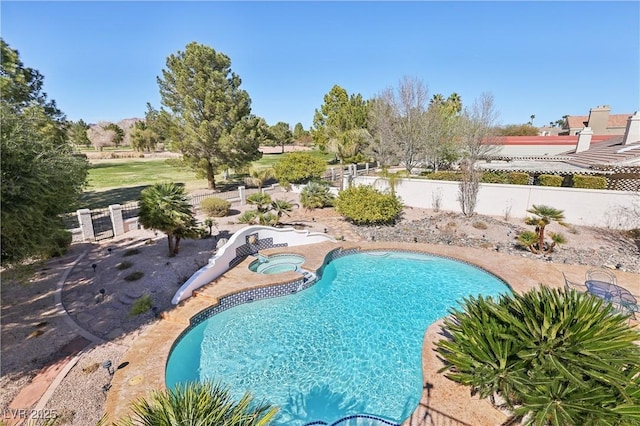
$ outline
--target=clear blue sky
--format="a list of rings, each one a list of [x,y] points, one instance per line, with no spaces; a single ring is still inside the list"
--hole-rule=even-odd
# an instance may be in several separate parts
[[[334,83],[369,99],[406,76],[418,77],[428,85],[430,94],[458,92],[466,105],[483,92],[493,93],[502,124],[527,122],[532,113],[538,126],[568,115],[586,115],[591,107],[608,103],[614,113],[630,113],[640,109],[640,2],[215,2],[1,2],[1,37],[18,52],[25,65],[39,70],[45,76],[44,89],[70,120],[82,119],[91,123],[143,116],[147,101],[159,108],[160,100],[156,77],[161,74],[167,56],[183,49],[193,40],[227,54],[252,99],[252,112],[273,124],[279,121],[310,126],[315,112]]]

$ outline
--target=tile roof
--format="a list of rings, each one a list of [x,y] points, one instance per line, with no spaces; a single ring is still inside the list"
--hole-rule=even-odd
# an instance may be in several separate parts
[[[640,164],[640,141],[625,145],[622,144],[624,136],[620,136],[610,137],[606,140],[594,141],[595,137],[592,140],[589,150],[578,153],[575,153],[575,149],[559,155],[569,157],[568,163],[574,165],[581,167],[589,167],[595,165],[607,165]]]
[[[567,120],[569,128],[580,128],[585,127],[585,126],[588,121],[589,116],[567,116]]]
[[[500,145],[527,145],[538,146],[542,145],[557,146],[565,145],[570,146],[576,146],[579,137],[576,134],[571,136],[507,136],[495,138],[495,144]],[[602,141],[611,138],[611,135],[594,135],[592,138],[592,142]]]
[[[617,114],[613,115],[610,115],[608,119],[608,127],[626,127],[629,117],[633,115],[631,114]]]

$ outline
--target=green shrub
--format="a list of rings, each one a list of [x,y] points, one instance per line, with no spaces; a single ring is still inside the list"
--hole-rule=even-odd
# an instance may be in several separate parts
[[[124,261],[120,263],[115,267],[119,270],[123,270],[127,269],[133,265],[133,263],[128,261]]]
[[[496,172],[484,172],[481,178],[481,182],[486,183],[505,183],[509,182],[507,177],[504,173]]]
[[[48,253],[47,253],[49,257],[56,257],[64,255],[67,251],[72,242],[72,233],[67,230],[63,229],[56,229],[53,233],[51,239],[52,243],[48,249]]]
[[[326,169],[326,162],[309,154],[301,152],[295,152],[286,154],[284,158],[274,165],[275,178],[283,185],[305,183],[314,178],[320,178]]]
[[[399,199],[394,195],[381,192],[370,186],[361,185],[363,186],[353,186],[340,192],[335,202],[336,210],[347,219],[354,223],[359,225],[376,224],[385,224],[394,223],[401,211],[403,206]]]
[[[501,397],[513,416],[505,424],[521,424],[517,419],[529,416],[529,425],[635,425],[632,409],[637,414],[640,391],[640,382],[637,377],[640,346],[634,343],[640,339],[640,332],[629,326],[627,316],[615,313],[613,305],[586,293],[542,287],[523,294],[503,295],[497,298],[473,297],[465,299],[461,307],[453,309],[451,316],[445,318],[443,335],[447,336],[436,343],[438,353],[444,359],[445,365],[442,369],[448,378],[470,387],[471,393],[495,402],[495,396]]]
[[[126,251],[123,253],[123,257],[127,257],[135,255],[140,253],[140,250],[136,248],[132,249],[130,249]]]
[[[563,177],[561,176],[543,174],[538,177],[538,182],[539,182],[541,186],[555,187],[559,187],[561,186],[563,181]]]
[[[208,216],[215,217],[224,217],[228,215],[232,204],[228,201],[220,198],[214,197],[206,198],[201,201],[200,206],[201,210]]]
[[[462,181],[462,175],[460,172],[452,171],[439,171],[437,172],[432,172],[424,174],[424,177],[431,180],[455,181]]]
[[[136,271],[124,277],[124,280],[127,281],[135,281],[143,277],[144,275],[144,273],[139,271]]]
[[[507,176],[507,181],[509,184],[520,185],[528,185],[529,183],[529,179],[530,177],[528,173],[518,172],[510,172]]]
[[[130,310],[130,316],[140,315],[145,313],[153,306],[153,301],[150,295],[146,294],[137,299],[133,304]]]
[[[315,182],[309,182],[301,192],[300,199],[302,206],[307,209],[322,208],[332,206],[335,198],[333,194],[331,193],[328,185]]]
[[[606,189],[607,183],[605,177],[598,176],[578,175],[573,175],[573,188],[600,189]]]

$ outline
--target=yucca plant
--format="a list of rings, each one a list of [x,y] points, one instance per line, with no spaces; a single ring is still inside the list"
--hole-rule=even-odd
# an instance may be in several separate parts
[[[443,326],[451,338],[441,340],[436,344],[437,350],[446,362],[442,370],[452,380],[470,386],[473,394],[478,393],[481,398],[500,396],[513,414],[509,421],[541,426],[552,425],[617,425],[640,424],[640,347],[633,342],[640,340],[640,331],[630,328],[624,315],[616,313],[611,305],[588,294],[543,287],[524,294],[504,295],[497,299],[478,297],[465,298],[462,308],[454,310]]]
[[[563,211],[544,205],[534,205],[527,212],[533,215],[525,219],[526,224],[535,226],[535,232],[531,231],[525,231],[518,236],[518,240],[520,244],[529,249],[532,253],[539,254],[547,254],[552,252],[557,244],[561,244],[566,242],[565,237],[560,233],[548,233],[551,239],[551,243],[545,242],[545,228],[552,222],[557,222],[560,226],[568,226],[564,221],[564,216]]]
[[[174,388],[166,391],[153,391],[148,399],[138,399],[131,404],[132,415],[117,422],[115,426],[222,426],[261,426],[270,424],[277,413],[277,408],[264,403],[255,403],[253,398],[246,392],[239,401],[235,401],[232,397],[229,389],[219,384],[191,382],[185,385],[178,385]]]

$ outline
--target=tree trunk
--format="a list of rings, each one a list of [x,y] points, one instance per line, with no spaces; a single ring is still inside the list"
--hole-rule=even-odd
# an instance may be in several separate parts
[[[171,234],[167,234],[168,242],[169,257],[173,257],[174,255],[174,246],[173,235]]]
[[[216,189],[215,176],[215,171],[211,162],[207,161],[206,169],[208,184],[208,189],[214,190]]]
[[[538,249],[540,253],[544,253],[545,252],[544,247],[544,230],[545,226],[543,225],[542,225],[538,227]]]
[[[179,248],[181,237],[177,236],[175,237],[176,241],[174,247],[174,251],[173,256],[177,255],[179,252]]]

